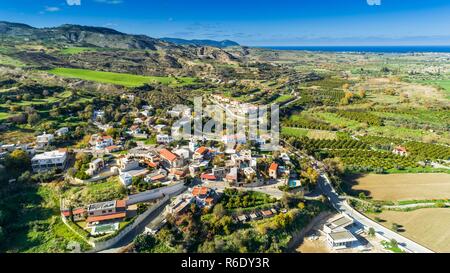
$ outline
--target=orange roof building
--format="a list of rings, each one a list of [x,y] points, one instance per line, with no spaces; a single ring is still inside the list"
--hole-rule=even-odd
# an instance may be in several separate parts
[[[170,151],[166,149],[164,149],[160,151],[160,154],[162,158],[170,162],[174,162],[178,158],[177,155],[176,155]]]
[[[86,221],[87,223],[91,223],[104,221],[108,221],[113,220],[122,219],[126,217],[126,212],[122,212],[118,213],[112,214],[107,215],[93,216],[88,217]]]
[[[269,170],[272,171],[277,171],[279,166],[278,164],[274,163],[273,162],[270,166]]]

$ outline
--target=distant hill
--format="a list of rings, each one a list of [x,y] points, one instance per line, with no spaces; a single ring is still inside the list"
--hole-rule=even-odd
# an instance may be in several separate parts
[[[238,46],[240,45],[236,42],[229,40],[218,41],[212,40],[206,40],[208,39],[202,40],[195,39],[193,40],[188,40],[176,38],[169,38],[165,37],[159,39],[161,40],[179,45],[183,45],[204,46],[209,46],[221,48],[233,46]]]
[[[134,35],[122,33],[113,29],[101,27],[86,26],[67,24],[51,28],[37,28],[24,24],[0,21],[0,37],[11,37],[21,39],[25,41],[39,41],[57,43],[63,43],[102,47],[107,48],[132,49],[147,49],[154,50],[157,48],[165,48],[179,45],[208,46],[222,48],[233,46],[240,46],[235,42],[227,40],[222,41],[206,40],[188,40],[172,38],[167,38],[157,39],[149,37],[145,35]]]

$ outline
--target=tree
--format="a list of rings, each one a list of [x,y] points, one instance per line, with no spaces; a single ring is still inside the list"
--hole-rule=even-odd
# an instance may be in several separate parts
[[[309,184],[312,185],[316,185],[319,177],[319,173],[314,169],[310,167],[308,167],[307,170],[302,172],[302,176],[308,179]]]
[[[136,251],[141,253],[144,252],[151,252],[152,248],[156,245],[157,241],[156,240],[153,236],[149,235],[142,235],[144,234],[137,236],[134,241],[134,247]]]
[[[28,114],[28,116],[27,120],[28,124],[32,126],[35,125],[39,122],[40,118],[39,114],[37,112],[33,112],[33,113]]]
[[[29,169],[31,166],[31,161],[28,155],[25,151],[20,150],[16,150],[6,157],[5,165],[8,169],[13,170],[17,170],[21,171]]]
[[[368,234],[369,236],[374,237],[376,232],[374,228],[372,227],[370,228],[369,229]]]
[[[220,204],[218,204],[214,207],[213,212],[214,216],[218,219],[222,218],[226,213],[226,212],[222,204],[218,203]]]
[[[338,158],[328,158],[323,161],[323,162],[327,171],[331,174],[334,175],[339,175],[343,174],[345,170],[344,165],[340,159]]]

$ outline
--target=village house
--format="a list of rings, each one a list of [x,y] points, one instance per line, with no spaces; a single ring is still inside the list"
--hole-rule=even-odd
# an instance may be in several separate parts
[[[103,224],[122,221],[126,218],[127,214],[127,209],[126,200],[118,200],[116,201],[111,201],[92,204],[88,206],[87,211],[88,216],[86,220],[88,226],[100,225]]]
[[[153,127],[158,133],[161,133],[164,128],[168,126],[161,124],[159,125],[157,125]]]
[[[201,160],[207,156],[210,151],[209,149],[203,146],[195,150],[194,155],[194,159],[198,159]]]
[[[98,120],[102,119],[104,117],[105,113],[104,111],[100,110],[95,110],[93,114],[93,120],[97,121]]]
[[[144,179],[144,181],[148,183],[163,182],[167,180],[167,175],[168,175],[167,171],[161,168],[147,175]]]
[[[112,153],[117,152],[121,150],[121,147],[116,145],[111,145],[113,146],[109,146],[104,149],[109,153]]]
[[[132,175],[126,172],[125,172],[119,175],[119,181],[126,187],[130,186],[132,183],[133,179]]]
[[[69,133],[69,128],[65,127],[59,129],[54,133],[59,137],[61,137]]]
[[[269,168],[269,177],[273,179],[278,179],[278,173],[279,165],[276,163],[272,163]]]
[[[96,150],[102,150],[110,146],[113,146],[114,144],[113,138],[110,136],[105,136],[93,135],[91,138],[90,144],[95,147]]]
[[[86,172],[86,174],[92,176],[96,174],[102,169],[105,167],[105,163],[103,159],[102,158],[98,158],[89,163],[89,168]]]
[[[132,159],[130,159],[126,157],[122,157],[117,160],[117,162],[120,172],[126,172],[140,168],[139,167],[139,162]]]
[[[192,195],[184,194],[186,195],[179,196],[169,205],[166,207],[166,211],[171,214],[178,215],[176,214],[180,214],[187,210],[187,209],[194,199],[193,199]]]
[[[68,158],[68,154],[66,149],[60,149],[55,151],[47,152],[34,156],[31,161],[32,161],[32,167],[34,172],[43,172],[48,171],[53,169],[64,170],[66,166]]]
[[[55,137],[53,134],[48,134],[44,132],[42,135],[37,136],[36,142],[37,144],[37,148],[40,149],[44,148],[48,146],[54,141]]]
[[[220,180],[222,180],[227,175],[227,171],[226,168],[222,167],[214,167],[212,170],[212,174]]]
[[[197,186],[199,187],[194,187],[192,190],[192,195],[195,199],[195,203],[200,207],[209,207],[213,206],[217,196],[216,192],[214,190],[207,187],[203,187]]]
[[[226,175],[225,180],[227,182],[231,185],[236,184],[238,181],[238,168],[234,167],[230,169],[230,172]]]
[[[345,214],[341,214],[331,219],[323,226],[323,230],[326,235],[327,244],[334,249],[341,249],[350,248],[354,246],[359,240],[347,229],[354,224],[353,219],[349,217]]]
[[[217,181],[217,177],[213,174],[207,174],[205,173],[201,175],[201,179],[203,183],[213,182]]]
[[[156,137],[157,143],[160,144],[169,144],[173,142],[174,141],[172,137],[166,134],[158,134]]]
[[[66,218],[73,219],[74,222],[77,222],[85,220],[87,212],[85,208],[76,208],[71,210],[69,209],[65,209],[61,210],[61,215],[65,217]]]
[[[160,152],[160,155],[162,162],[166,167],[171,168],[179,168],[183,166],[183,160],[177,155],[166,149],[162,149]]]
[[[393,153],[400,156],[408,156],[408,152],[406,148],[402,146],[398,146],[394,148]]]

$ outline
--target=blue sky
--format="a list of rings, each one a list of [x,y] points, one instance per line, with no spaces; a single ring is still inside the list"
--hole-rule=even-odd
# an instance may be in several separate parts
[[[226,0],[99,0],[2,0],[0,4],[0,20],[26,23],[37,27],[56,26],[67,23],[110,27],[127,33],[144,34],[154,37],[203,38],[220,40],[230,39],[246,45],[401,45],[407,44],[414,45],[450,44],[450,0],[380,0],[382,5],[370,5],[366,2],[375,0]]]

